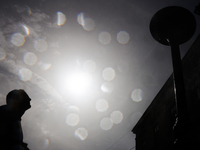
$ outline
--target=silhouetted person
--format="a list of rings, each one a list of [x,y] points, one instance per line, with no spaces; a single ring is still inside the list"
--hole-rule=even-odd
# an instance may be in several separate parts
[[[21,118],[25,111],[31,108],[30,102],[31,100],[30,98],[25,91],[20,89],[21,90],[14,90],[8,93],[6,97],[6,101],[7,105],[0,106],[0,150],[30,150],[27,148],[27,144],[23,142],[23,134],[21,124]]]

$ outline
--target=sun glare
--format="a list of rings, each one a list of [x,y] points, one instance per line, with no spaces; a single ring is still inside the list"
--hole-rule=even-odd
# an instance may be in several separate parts
[[[74,74],[68,77],[67,81],[66,85],[67,83],[67,88],[70,92],[75,93],[80,93],[78,94],[85,92],[87,89],[92,80],[92,78],[90,74],[86,73],[81,73],[79,74]]]

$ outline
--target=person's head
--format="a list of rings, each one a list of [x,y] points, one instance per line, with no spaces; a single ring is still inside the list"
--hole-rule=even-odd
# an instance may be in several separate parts
[[[31,100],[30,98],[24,90],[20,89],[21,90],[13,90],[8,93],[6,97],[6,102],[9,107],[10,108],[14,110],[23,111],[25,112],[27,109],[31,108],[30,102]]]

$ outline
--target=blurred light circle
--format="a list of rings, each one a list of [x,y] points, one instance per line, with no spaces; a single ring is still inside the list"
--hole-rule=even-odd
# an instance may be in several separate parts
[[[99,38],[98,38],[100,43],[104,44],[105,45],[109,44],[111,40],[111,36],[110,33],[109,33],[105,31],[104,31],[99,34]]]
[[[42,39],[37,39],[34,44],[34,48],[38,51],[41,52],[47,51],[46,50],[48,46],[46,41]]]
[[[28,36],[30,33],[29,28],[25,25],[22,24],[18,26],[20,27],[17,28],[18,33],[22,34],[24,37]]]
[[[0,61],[5,59],[6,57],[6,51],[4,49],[0,48]]]
[[[64,25],[66,21],[66,16],[61,12],[57,12],[57,25],[60,26]]]
[[[124,61],[120,61],[117,65],[118,70],[123,73],[127,72],[129,69],[129,64]]]
[[[30,7],[26,6],[28,14],[31,15],[32,13],[32,12]]]
[[[43,70],[47,70],[50,69],[50,68],[52,64],[50,63],[45,63],[41,61],[39,61],[38,63],[37,61],[37,65]]]
[[[101,87],[101,90],[106,93],[110,93],[113,92],[114,87],[112,83],[106,82],[107,83],[103,83]]]
[[[42,144],[41,142],[41,148],[44,150],[48,148],[49,144],[49,140],[47,139],[43,139],[41,140]]]
[[[74,135],[80,139],[80,140],[84,140],[88,137],[88,133],[87,129],[86,129],[82,127],[80,128],[79,128],[75,131]]]
[[[94,29],[95,25],[94,19],[93,21],[91,18],[85,18],[84,20],[83,27],[86,31],[90,31]]]
[[[32,71],[26,68],[21,68],[18,73],[19,73],[20,80],[25,81],[27,81],[31,79],[32,77]]]
[[[23,59],[26,64],[31,66],[35,64],[37,61],[37,57],[34,53],[30,52],[26,52],[24,55]]]
[[[95,71],[96,67],[96,63],[94,61],[90,60],[86,60],[83,65],[84,72],[85,71],[91,73]]]
[[[100,122],[100,127],[104,130],[110,130],[111,129],[113,125],[113,121],[109,118],[103,118]]]
[[[27,26],[23,25],[25,32],[25,36],[28,36],[30,33],[29,28]]]
[[[70,113],[67,117],[66,119],[66,123],[70,126],[75,126],[79,123],[80,119],[78,115],[74,113]]]
[[[125,31],[120,31],[117,35],[117,41],[121,44],[127,44],[129,42],[130,38],[129,34]]]
[[[14,44],[14,45],[19,47],[24,45],[25,41],[25,40],[24,36],[20,33],[14,33],[11,37],[11,43]]]
[[[105,112],[108,108],[109,107],[108,102],[104,99],[99,99],[96,103],[95,108],[96,106],[97,111],[101,112]]]
[[[78,56],[76,60],[76,61],[79,66],[83,66],[83,65],[85,61],[86,60],[82,58],[84,57]]]
[[[115,76],[115,70],[110,67],[108,67],[104,69],[102,75],[104,80],[109,81],[113,80]]]
[[[131,96],[132,100],[136,102],[138,102],[142,100],[144,95],[143,91],[140,89],[136,89],[132,91]]]
[[[47,70],[51,68],[52,64],[50,63],[45,63],[41,66],[43,70]]]
[[[112,123],[117,124],[121,123],[122,119],[123,121],[123,114],[119,111],[113,111],[110,116],[110,119],[114,122]]]
[[[70,106],[67,108],[67,112],[72,113],[79,113],[79,108],[76,106]]]
[[[83,26],[84,24],[84,13],[82,12],[78,14],[77,17],[77,22],[81,25]]]
[[[40,61],[36,64],[43,70],[46,70],[51,69],[49,68],[53,65],[50,63],[45,63]]]
[[[69,76],[66,83],[68,85],[66,85],[68,90],[73,93],[80,93],[85,92],[86,89],[87,91],[87,88],[90,84],[92,80],[92,76],[90,74],[86,73],[79,73],[81,74],[76,74]]]

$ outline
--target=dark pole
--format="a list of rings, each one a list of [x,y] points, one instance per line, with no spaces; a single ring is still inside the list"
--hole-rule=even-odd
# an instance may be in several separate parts
[[[179,45],[175,44],[171,44],[171,52],[172,58],[173,70],[174,84],[174,88],[176,96],[175,95],[177,106],[179,117],[179,119],[185,118],[188,115],[187,106],[186,98],[185,93],[185,87],[184,83],[183,74],[181,58],[180,54]]]
[[[188,110],[187,106],[187,102],[186,97],[184,80],[183,75],[182,65],[180,52],[179,47],[179,45],[175,44],[171,44],[172,66],[173,64],[173,76],[174,82],[175,100],[177,108],[177,111],[178,121],[174,126],[174,134],[176,143],[175,144],[174,148],[177,149],[183,144],[184,137],[187,133],[187,131],[189,127],[190,119]],[[185,149],[187,144],[185,142]]]
[[[183,75],[182,65],[179,47],[179,45],[184,43],[188,41],[193,35],[195,31],[196,27],[196,21],[192,13],[190,12],[186,9],[181,7],[175,6],[171,6],[162,9],[155,14],[152,19],[150,23],[150,30],[152,35],[155,40],[162,44],[166,45],[171,46],[171,50],[173,69],[174,83],[175,101],[177,108],[178,121],[175,125],[174,131],[174,135],[176,139],[176,143],[174,147],[174,149],[178,149],[185,144],[186,146],[186,143],[184,143],[184,139],[183,137],[187,130],[190,121],[189,120],[189,115],[187,107],[187,102],[185,94],[185,89]]]

